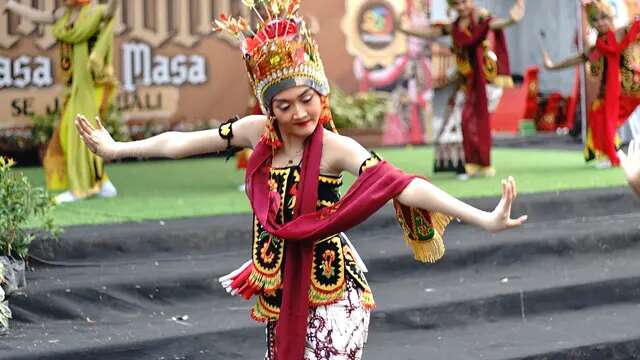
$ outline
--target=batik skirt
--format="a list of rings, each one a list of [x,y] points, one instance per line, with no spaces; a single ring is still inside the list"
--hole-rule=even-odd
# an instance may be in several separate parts
[[[339,302],[329,305],[311,308],[309,312],[304,360],[361,360],[365,343],[367,339],[370,316],[370,311],[365,309],[361,302],[362,290],[358,288],[352,280],[348,279],[344,296]],[[268,322],[266,330],[267,350],[264,360],[275,360],[275,332],[277,321]]]

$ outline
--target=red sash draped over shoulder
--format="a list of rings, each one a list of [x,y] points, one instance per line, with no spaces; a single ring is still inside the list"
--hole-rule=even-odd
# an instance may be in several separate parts
[[[631,26],[629,30],[620,43],[617,40],[615,31],[611,30],[597,39],[594,52],[590,55],[590,61],[594,61],[603,56],[605,57],[607,66],[606,78],[604,96],[604,116],[600,116],[590,119],[590,126],[592,133],[594,147],[609,157],[613,165],[619,165],[620,161],[616,153],[615,143],[615,139],[617,127],[621,124],[619,115],[620,111],[621,86],[620,79],[620,60],[623,52],[637,37],[640,30],[640,21],[636,20]]]
[[[276,219],[281,199],[276,191],[272,191],[269,182],[269,174],[272,158],[272,148],[260,141],[249,161],[246,178],[247,192],[254,214],[264,229],[272,235],[287,241],[283,285],[283,297],[280,315],[276,331],[276,359],[302,360],[304,352],[309,304],[308,295],[312,263],[312,252],[314,241],[346,230],[362,222],[391,199],[399,195],[402,191],[415,177],[406,174],[384,161],[363,172],[340,201],[331,207],[316,211],[317,194],[323,138],[323,128],[320,124],[306,142],[301,165],[301,178],[297,201],[293,220],[285,224],[279,224]]]

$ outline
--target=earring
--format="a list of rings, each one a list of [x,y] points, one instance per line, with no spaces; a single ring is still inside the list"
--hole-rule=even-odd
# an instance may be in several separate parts
[[[281,147],[282,143],[278,134],[276,127],[276,121],[277,121],[275,116],[269,116],[267,123],[266,122],[265,132],[262,137],[262,141],[269,145],[274,149]]]
[[[325,125],[329,124],[330,129],[335,133],[339,133],[338,132],[333,121],[330,105],[328,96],[324,96],[322,97],[321,98],[321,104],[322,108],[320,116],[319,121],[321,125]]]

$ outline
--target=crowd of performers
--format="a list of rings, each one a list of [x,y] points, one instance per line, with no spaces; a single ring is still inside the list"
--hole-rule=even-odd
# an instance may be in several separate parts
[[[502,94],[501,88],[513,86],[505,37],[502,30],[520,21],[525,15],[524,1],[518,0],[510,10],[508,19],[493,17],[485,10],[475,6],[473,0],[448,0],[449,7],[458,15],[453,21],[418,28],[406,25],[401,28],[404,33],[425,39],[434,39],[450,34],[457,65],[456,73],[447,80],[454,83],[457,88],[449,100],[443,123],[435,138],[434,171],[456,171],[461,179],[482,176],[495,176],[495,170],[491,165],[491,131],[488,114],[496,108]],[[583,53],[555,64],[543,53],[545,67],[550,70],[562,69],[589,61],[591,75],[600,79],[599,93],[595,100],[590,104],[585,152],[585,161],[597,160],[596,168],[607,168],[621,165],[617,153],[621,144],[617,131],[622,125],[631,121],[640,122],[640,118],[631,116],[640,103],[640,88],[638,78],[638,70],[631,45],[638,40],[640,21],[636,20],[629,26],[619,29],[614,28],[614,12],[610,4],[603,0],[585,0],[583,4],[589,24],[598,32],[597,40],[594,46]]]
[[[511,206],[518,193],[513,177],[502,181],[502,199],[492,212],[481,211],[447,194],[425,179],[405,173],[351,139],[338,134],[333,124],[328,97],[330,89],[318,48],[304,18],[299,15],[299,0],[242,1],[260,20],[253,30],[246,19],[226,17],[216,21],[216,29],[237,36],[256,104],[252,115],[233,119],[216,129],[193,132],[167,132],[141,141],[115,142],[97,117],[109,100],[109,87],[112,83],[111,57],[113,4],[94,5],[75,0],[53,15],[36,14],[10,0],[8,8],[24,16],[55,24],[53,29],[62,45],[63,63],[69,73],[69,91],[57,139],[64,155],[71,200],[101,192],[108,183],[102,162],[129,157],[155,157],[178,158],[245,147],[254,151],[246,160],[246,191],[253,213],[252,258],[220,281],[231,294],[256,299],[250,317],[266,324],[266,359],[360,359],[367,336],[370,312],[376,304],[365,274],[367,269],[344,232],[363,221],[392,199],[404,239],[420,262],[435,262],[444,255],[443,231],[454,217],[492,233],[521,226],[528,217],[511,218]],[[508,19],[495,18],[474,6],[473,0],[448,0],[459,17],[449,24],[419,29],[403,29],[410,34],[427,38],[451,35],[457,56],[459,89],[452,102],[451,123],[445,126],[452,140],[439,146],[438,152],[456,153],[460,161],[443,164],[471,176],[493,176],[489,119],[492,84],[509,85],[501,76],[510,73],[501,30],[524,17],[524,0],[516,0]],[[628,155],[615,152],[615,125],[622,115],[621,54],[638,31],[636,23],[623,33],[612,32],[610,19],[599,3],[586,7],[601,35],[595,49],[579,59],[602,63],[606,91],[593,107],[601,123],[590,125],[592,154],[608,156],[613,165],[622,164],[632,184],[640,194],[640,144],[632,143]],[[358,177],[343,197],[339,191],[345,171]],[[497,60],[488,50],[487,36],[491,31],[499,47]]]

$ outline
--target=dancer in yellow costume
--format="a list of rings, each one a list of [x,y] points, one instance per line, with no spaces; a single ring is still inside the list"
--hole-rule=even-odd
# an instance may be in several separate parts
[[[76,114],[82,113],[94,122],[99,115],[104,116],[117,90],[117,85],[112,65],[113,23],[112,19],[117,6],[117,0],[109,0],[107,4],[93,3],[89,0],[66,0],[63,8],[56,9],[53,13],[44,12],[9,0],[5,8],[36,23],[53,24],[53,35],[59,41],[60,51],[60,61],[65,87],[63,99],[63,108],[59,126],[55,131],[45,157],[45,167],[47,174],[47,185],[50,190],[67,190],[56,197],[57,203],[68,202],[84,199],[94,195],[109,197],[117,196],[117,191],[106,175],[102,159],[94,155],[84,147],[73,122]]]

